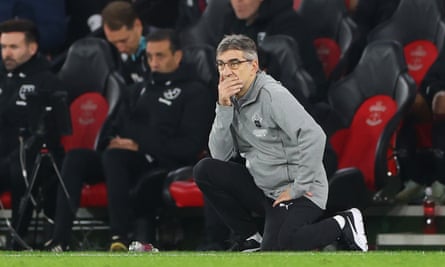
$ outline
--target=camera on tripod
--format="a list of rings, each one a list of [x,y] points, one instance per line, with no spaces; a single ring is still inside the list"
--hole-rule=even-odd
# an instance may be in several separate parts
[[[59,145],[61,135],[68,135],[72,133],[72,129],[69,109],[66,101],[67,95],[64,91],[56,91],[54,92],[43,92],[26,94],[27,102],[26,119],[27,123],[26,131],[29,137],[27,142],[39,141],[39,143],[45,142],[50,148]]]
[[[40,186],[37,181],[40,176],[40,169],[43,159],[47,159],[49,171],[54,173],[69,200],[69,194],[64,184],[54,156],[52,152],[55,152],[57,158],[61,158],[59,152],[63,151],[60,141],[62,135],[69,135],[72,131],[69,109],[66,100],[66,93],[61,91],[51,92],[42,91],[44,92],[34,92],[26,94],[25,101],[19,106],[24,107],[21,111],[24,116],[22,119],[23,127],[21,134],[21,143],[19,151],[19,158],[26,189],[21,199],[17,215],[17,219],[14,225],[15,229],[21,229],[29,224],[30,217],[27,216],[28,210],[28,204],[30,199],[36,213],[40,213],[42,207],[40,203],[44,201],[45,196],[41,195],[41,190],[34,190],[35,185]],[[25,249],[29,247],[14,229],[13,236]],[[33,195],[35,191],[40,192],[35,199]],[[45,171],[42,177],[46,177],[49,173]],[[27,164],[33,158],[32,164]],[[45,178],[43,182],[49,182]],[[29,170],[31,175],[28,175]]]

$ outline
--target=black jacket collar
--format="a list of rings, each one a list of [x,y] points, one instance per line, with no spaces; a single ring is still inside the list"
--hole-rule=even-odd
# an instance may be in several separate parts
[[[45,70],[49,69],[49,63],[46,59],[39,55],[34,55],[31,59],[19,66],[15,69],[11,71],[7,71],[2,64],[2,68],[1,73],[5,73],[10,77],[19,76],[17,77],[23,78]]]

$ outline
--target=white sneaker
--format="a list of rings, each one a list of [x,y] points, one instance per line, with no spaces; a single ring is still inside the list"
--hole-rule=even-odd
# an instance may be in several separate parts
[[[363,219],[361,212],[357,208],[353,208],[339,213],[339,215],[343,216],[345,220],[345,225],[342,230],[342,236],[341,238],[346,244],[350,250],[368,251],[368,245],[367,238],[365,234]]]

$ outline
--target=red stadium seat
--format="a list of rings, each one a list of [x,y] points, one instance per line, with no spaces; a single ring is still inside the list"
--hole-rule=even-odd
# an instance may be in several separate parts
[[[115,61],[114,55],[111,46],[104,39],[88,37],[79,40],[73,43],[68,51],[67,56],[58,74],[60,78],[65,84],[69,85],[68,94],[72,101],[70,105],[71,118],[73,130],[72,135],[63,137],[62,140],[66,152],[76,149],[96,149],[97,142],[100,138],[101,130],[107,122],[109,118],[115,114],[122,91],[125,86],[124,80],[121,75],[117,72],[118,66]],[[104,182],[94,185],[86,185],[82,191],[81,200],[81,207],[105,207],[107,203],[106,191]]]
[[[408,66],[409,73],[415,81],[418,87],[422,82],[425,75],[438,56],[445,43],[445,22],[443,21],[440,7],[437,1],[433,0],[429,1],[421,0],[401,0],[398,7],[390,19],[379,25],[368,34],[368,43],[380,40],[394,40],[400,42],[404,48],[405,59]],[[421,150],[431,146],[431,125],[426,123],[415,125],[417,136],[417,148]]]
[[[314,42],[319,58],[322,63],[326,77],[331,80],[336,80],[346,73],[349,67],[348,65],[349,55],[351,48],[354,44],[358,36],[358,29],[356,24],[350,17],[344,0],[302,0],[300,5],[297,11],[305,21],[313,34]]]
[[[367,46],[356,68],[348,75],[332,85],[328,92],[328,99],[333,111],[330,129],[331,134],[329,140],[337,155],[339,170],[354,168],[358,170],[361,175],[357,176],[364,180],[366,187],[365,192],[375,193],[388,187],[394,181],[398,181],[397,164],[397,159],[394,152],[397,132],[404,114],[408,111],[414,99],[416,88],[414,81],[409,75],[403,56],[403,48],[395,41],[382,41],[373,43]],[[359,188],[338,187],[331,184],[337,190],[330,190],[331,197],[342,196]],[[331,180],[332,183],[341,183],[341,173],[336,173]],[[395,192],[401,188],[394,188]],[[350,199],[354,204],[354,198]]]

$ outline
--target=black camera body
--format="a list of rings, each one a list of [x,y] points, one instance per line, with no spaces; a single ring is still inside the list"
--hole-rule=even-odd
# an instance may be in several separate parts
[[[57,91],[55,92],[41,92],[29,94],[26,96],[27,100],[27,120],[28,128],[27,130],[31,136],[42,138],[48,138],[48,136],[53,136],[55,137],[63,135],[69,135],[72,133],[72,129],[69,109],[66,101],[67,97],[66,93],[62,91]]]

